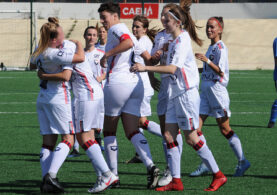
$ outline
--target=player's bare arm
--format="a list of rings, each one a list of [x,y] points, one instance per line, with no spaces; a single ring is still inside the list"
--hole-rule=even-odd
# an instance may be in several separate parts
[[[37,74],[40,79],[45,80],[62,81],[69,81],[71,77],[72,71],[73,70],[66,69],[62,71],[63,72],[52,74],[47,74],[41,70],[39,70]]]
[[[224,74],[221,70],[219,66],[215,65],[212,61],[210,61],[204,54],[198,53],[195,54],[196,59],[197,59],[208,64],[213,70],[215,73],[222,77],[224,76]]]

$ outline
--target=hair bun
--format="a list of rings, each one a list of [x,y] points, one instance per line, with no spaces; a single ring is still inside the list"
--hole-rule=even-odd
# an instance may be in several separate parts
[[[59,20],[57,18],[53,17],[49,17],[48,20],[48,22],[56,24],[59,24]]]

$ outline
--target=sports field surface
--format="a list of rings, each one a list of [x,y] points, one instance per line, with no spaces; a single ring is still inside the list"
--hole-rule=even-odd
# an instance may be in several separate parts
[[[209,146],[223,173],[228,177],[228,182],[215,194],[277,194],[277,127],[270,129],[266,128],[270,113],[271,106],[276,97],[272,76],[272,71],[257,70],[253,71],[231,71],[228,89],[231,101],[231,127],[238,135],[242,143],[246,158],[251,162],[251,166],[244,177],[236,178],[232,177],[237,163],[236,159],[226,139],[221,135],[213,118],[208,119],[203,129]],[[39,90],[36,72],[0,72],[0,193],[7,194],[39,194],[39,185],[41,181],[41,173],[39,159],[39,154],[42,140],[40,135],[36,111],[36,98]],[[121,184],[121,189],[111,189],[104,192],[106,194],[158,194],[158,192],[146,190],[146,168],[141,164],[125,164],[126,160],[134,156],[134,148],[124,135],[121,124],[117,132],[117,137],[119,149],[119,162],[118,167]],[[87,189],[91,187],[96,179],[92,166],[84,152],[81,150],[81,157],[67,159],[57,176],[69,194],[87,194]],[[178,194],[208,194],[202,190],[209,185],[212,179],[211,175],[194,178],[188,177],[189,173],[195,170],[200,162],[199,158],[192,148],[184,143],[181,168],[184,191]],[[163,171],[166,166],[160,138],[145,132],[156,165]],[[156,93],[152,100],[153,115],[149,119],[158,122],[156,110],[157,97]]]

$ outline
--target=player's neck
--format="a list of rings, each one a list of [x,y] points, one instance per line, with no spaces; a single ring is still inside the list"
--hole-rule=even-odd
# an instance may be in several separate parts
[[[100,40],[100,45],[105,45],[107,41],[107,39],[104,39]]]
[[[85,47],[85,51],[88,52],[92,52],[95,48],[95,46],[93,45],[88,45]]]
[[[221,38],[217,37],[213,39],[211,39],[211,45],[213,45],[219,41],[221,40],[219,39]]]
[[[180,30],[182,29],[177,28],[173,33],[172,31],[172,36],[174,40],[180,35],[182,31]]]

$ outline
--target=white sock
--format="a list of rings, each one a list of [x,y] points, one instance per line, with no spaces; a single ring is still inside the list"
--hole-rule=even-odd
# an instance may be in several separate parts
[[[230,147],[231,147],[235,154],[238,160],[238,161],[242,161],[245,160],[245,159],[242,148],[240,140],[238,136],[234,133],[232,137],[228,139]]]
[[[180,156],[179,149],[176,145],[175,147],[169,148],[167,150],[169,165],[170,171],[173,178],[180,178]]]
[[[181,133],[177,135],[176,140],[178,143],[178,147],[180,155],[180,159],[181,158],[183,146],[183,141]]]
[[[42,147],[40,153],[40,161],[42,173],[42,178],[48,173],[52,157],[53,152],[50,150]]]
[[[98,169],[94,164],[92,160],[93,159],[90,159],[93,167],[97,176],[97,177],[102,176],[102,174],[101,170]]]
[[[147,128],[147,130],[151,133],[160,137],[162,137],[160,125],[153,121],[149,121]]]
[[[167,166],[169,167],[168,157],[167,150],[167,144],[164,138],[162,141],[162,142],[164,153],[166,161]]]
[[[53,155],[51,163],[49,170],[49,175],[50,173],[51,177],[56,178],[56,174],[57,174],[60,168],[64,162],[70,150],[70,147],[66,144],[62,142],[60,143],[59,143],[57,147],[56,146],[54,153],[53,151]]]
[[[111,171],[116,175],[118,175],[117,163],[118,155],[118,148],[117,143],[116,136],[106,136],[108,137],[104,137],[104,144],[105,148],[106,160]]]
[[[144,134],[144,132],[143,128],[139,128],[139,132],[142,134]]]
[[[108,165],[107,164],[102,154],[99,144],[95,143],[91,140],[90,140],[84,144],[86,146],[83,146],[86,151],[87,156],[90,158],[93,165],[97,170],[101,171],[101,173],[105,173],[109,171]],[[86,147],[87,149],[85,149]],[[87,147],[88,145],[88,148]]]
[[[79,153],[79,144],[77,140],[76,138],[73,146],[73,149],[77,150]]]
[[[152,157],[151,155],[149,146],[145,137],[140,133],[136,133],[131,139],[131,141],[135,148],[137,153],[138,153],[146,167],[151,167],[153,164]]]
[[[209,169],[210,170],[214,173],[217,173],[219,170],[218,166],[214,158],[212,153],[206,144],[201,141],[203,145],[198,146],[200,147],[197,151],[198,154],[202,160],[202,161]],[[195,149],[195,146],[194,147]]]

